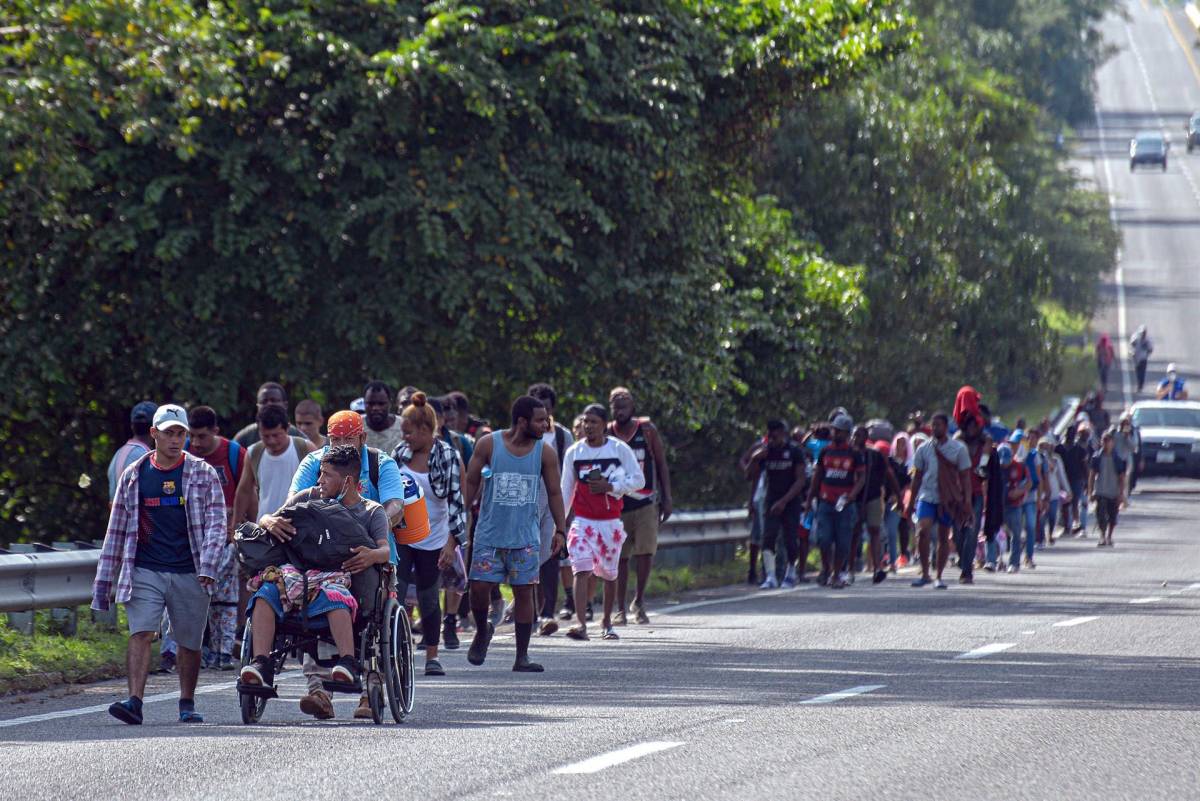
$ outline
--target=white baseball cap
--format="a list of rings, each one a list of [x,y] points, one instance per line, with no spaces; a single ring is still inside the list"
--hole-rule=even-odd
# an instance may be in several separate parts
[[[1177,372],[1177,367],[1176,363],[1169,363],[1167,366],[1167,373],[1173,373]]]
[[[166,404],[158,407],[153,418],[152,427],[158,430],[163,431],[176,426],[189,429],[187,414],[183,408],[174,404]]]

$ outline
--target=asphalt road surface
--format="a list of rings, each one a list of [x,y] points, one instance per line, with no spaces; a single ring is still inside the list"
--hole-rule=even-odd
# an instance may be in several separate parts
[[[176,724],[172,677],[154,678],[141,728],[120,725],[102,711],[124,691],[120,682],[0,706],[0,789],[11,799],[260,799],[398,797],[424,799],[761,799],[1184,799],[1200,797],[1200,735],[1195,712],[1200,696],[1200,552],[1194,519],[1200,484],[1164,479],[1145,482],[1118,530],[1115,549],[1097,549],[1094,532],[1037,553],[1038,568],[1013,575],[979,573],[975,586],[912,590],[905,576],[837,592],[811,587],[769,593],[734,587],[655,610],[650,625],[626,627],[619,643],[535,638],[533,655],[548,666],[543,676],[512,674],[512,636],[499,636],[484,667],[469,667],[463,650],[443,653],[446,678],[418,679],[416,710],[404,726],[352,722],[353,697],[337,700],[338,720],[318,723],[298,713],[295,702],[303,688],[297,672],[281,678],[283,700],[270,702],[261,726],[241,726],[230,673],[205,673],[197,703],[209,722],[194,727]],[[1174,359],[1189,374],[1200,364],[1200,319],[1194,312],[1200,292],[1200,165],[1176,146],[1167,172],[1128,173],[1126,142],[1134,129],[1177,129],[1200,100],[1200,69],[1193,70],[1160,8],[1133,2],[1127,21],[1112,19],[1105,32],[1121,51],[1100,73],[1099,133],[1085,132],[1099,183],[1111,190],[1125,238],[1122,275],[1126,327],[1147,322],[1158,344],[1155,365]],[[1120,294],[1114,281],[1109,319],[1118,324]]]

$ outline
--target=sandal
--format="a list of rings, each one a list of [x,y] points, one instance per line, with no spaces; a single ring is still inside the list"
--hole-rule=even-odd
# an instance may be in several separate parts
[[[567,630],[566,635],[568,638],[581,641],[586,641],[590,639],[586,627],[582,625],[576,625]]]

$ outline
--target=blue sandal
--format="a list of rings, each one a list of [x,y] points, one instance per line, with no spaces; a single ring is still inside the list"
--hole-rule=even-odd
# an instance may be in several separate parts
[[[203,723],[204,719],[201,714],[193,710],[187,710],[179,712],[179,722],[184,723]]]

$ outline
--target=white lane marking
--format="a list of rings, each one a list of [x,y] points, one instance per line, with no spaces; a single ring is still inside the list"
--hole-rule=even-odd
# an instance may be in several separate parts
[[[648,613],[649,618],[658,615],[673,614],[683,611],[720,604],[739,602],[756,599],[770,598],[793,593],[817,589],[819,585],[812,584],[783,590],[763,591],[742,595],[681,604]]]
[[[102,712],[106,712],[111,704],[100,704],[91,706],[57,711],[4,720],[0,720],[0,728],[10,727]],[[236,688],[237,680],[211,685],[197,687],[196,694],[205,694]],[[147,696],[143,698],[143,705],[178,699],[180,694],[178,691]],[[278,679],[288,678],[298,674],[296,670],[279,674]]]
[[[1036,630],[1025,630],[1020,633],[1023,635],[1032,635],[1036,634]]]
[[[1152,603],[1163,600],[1162,597],[1154,596],[1149,597],[1130,600],[1129,603],[1134,605],[1143,604],[1147,604]]]
[[[559,774],[588,774],[595,773],[610,767],[659,752],[672,749],[685,744],[677,741],[657,741],[641,743],[636,745],[599,755],[595,757],[555,769],[552,773]]]
[[[884,688],[887,685],[862,685],[831,693],[814,697],[800,702],[803,705],[816,705],[832,703],[837,701],[871,692]]]
[[[969,660],[980,659],[1009,649],[1015,647],[1016,643],[991,643],[958,655],[953,658],[957,660]]]
[[[1125,408],[1132,406],[1133,394],[1132,378],[1129,369],[1127,349],[1125,345],[1128,341],[1127,332],[1127,312],[1122,248],[1118,246],[1115,256],[1116,264],[1114,279],[1117,291],[1118,333],[1120,345],[1117,349],[1120,358],[1123,396]],[[1095,115],[1101,150],[1100,157],[1105,177],[1105,182],[1110,214],[1110,221],[1115,230],[1120,230],[1112,171],[1108,156],[1104,151],[1107,139],[1098,103],[1095,107]]]
[[[1096,616],[1084,616],[1057,622],[1051,625],[1055,627],[1073,627],[1100,619]]]
[[[739,718],[730,718],[722,722],[729,724],[736,724],[745,723],[747,719]]]

